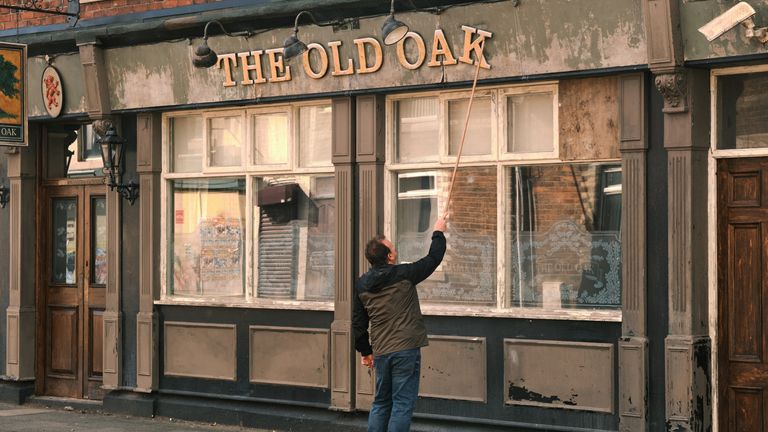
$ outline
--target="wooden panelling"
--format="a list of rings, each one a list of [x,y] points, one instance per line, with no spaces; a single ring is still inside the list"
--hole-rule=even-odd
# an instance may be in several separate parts
[[[730,431],[739,432],[743,432],[760,431],[764,430],[764,408],[763,390],[759,388],[749,388],[731,387],[732,410],[731,415],[731,426]]]
[[[761,241],[762,237],[760,223],[751,224],[734,224],[730,225],[729,242],[732,246],[733,253],[729,258],[731,262],[733,283],[729,285],[729,308],[730,324],[729,329],[730,351],[729,356],[730,360],[761,362],[762,356],[763,337],[762,332],[762,311],[760,307],[762,296],[762,274],[763,270]]]
[[[103,310],[91,310],[91,317],[89,321],[91,326],[90,333],[89,350],[90,366],[89,377],[100,377],[103,373]]]
[[[180,322],[165,322],[164,349],[164,374],[168,375],[231,380],[236,380],[236,334],[234,325],[221,325]]]
[[[420,396],[447,399],[454,399],[486,402],[487,396],[486,345],[485,338],[476,338],[441,336],[429,336],[429,346],[422,349],[422,358]]]
[[[50,344],[49,348],[50,364],[50,372],[59,375],[77,375],[77,370],[78,332],[77,328],[78,318],[78,314],[77,309],[71,308],[49,308],[48,320],[49,326],[48,331]]]
[[[325,388],[329,388],[329,353],[330,349],[329,331],[324,329],[295,328],[258,326],[251,326],[249,331],[250,335],[250,381],[255,382]]]
[[[511,405],[531,405],[613,413],[614,389],[614,375],[613,344],[589,343],[512,339],[504,339],[504,346],[504,395],[505,403]]]
[[[728,205],[742,207],[759,207],[761,194],[761,178],[759,170],[758,172],[751,172],[735,173],[732,175],[730,189],[731,189],[730,198]]]
[[[602,159],[616,159],[620,158],[619,145],[619,130],[618,77],[602,77],[598,78],[565,80],[559,83],[559,100],[560,104],[559,127],[559,137],[561,157],[565,160]]]

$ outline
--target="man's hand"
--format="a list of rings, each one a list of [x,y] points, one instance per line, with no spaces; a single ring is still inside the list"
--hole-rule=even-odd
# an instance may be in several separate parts
[[[372,368],[374,364],[374,359],[372,354],[370,354],[366,356],[361,356],[361,364],[369,368]]]
[[[447,227],[446,224],[446,220],[443,218],[438,218],[436,222],[434,227],[434,231],[436,231],[445,232]]]

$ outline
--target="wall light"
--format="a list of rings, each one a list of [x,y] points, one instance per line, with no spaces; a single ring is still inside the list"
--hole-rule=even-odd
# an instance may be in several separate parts
[[[382,34],[385,45],[393,45],[395,44],[405,37],[409,30],[408,26],[394,17],[394,0],[391,0],[391,4],[390,13],[382,26]]]
[[[306,13],[317,26],[317,22],[311,12],[307,11],[301,11],[296,15],[293,34],[284,41],[284,45],[283,56],[285,60],[289,60],[302,54],[307,51],[307,47],[305,43],[298,39],[298,24],[299,18]]]
[[[217,24],[224,34],[231,37],[243,36],[247,37],[251,36],[251,32],[246,31],[244,32],[231,33],[227,32],[221,23],[215,19],[206,23],[204,30],[203,40],[202,44],[196,47],[192,61],[193,65],[198,68],[208,68],[213,66],[217,63],[218,59],[217,55],[207,44],[209,26],[212,24]]]
[[[118,193],[132,205],[139,196],[139,185],[132,181],[127,184],[120,183],[119,179],[122,167],[125,140],[117,134],[113,125],[110,125],[103,137],[101,135],[96,142],[101,148],[101,153],[104,166],[105,172],[109,177],[108,187],[112,190],[117,189]]]
[[[6,186],[2,185],[4,186],[0,186],[0,207],[4,209],[9,202],[10,200],[10,188]]]

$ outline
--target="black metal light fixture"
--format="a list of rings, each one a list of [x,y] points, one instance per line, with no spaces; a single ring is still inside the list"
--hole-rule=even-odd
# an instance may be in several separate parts
[[[299,12],[296,17],[293,32],[293,34],[284,41],[284,45],[283,56],[285,60],[289,60],[302,54],[308,50],[307,46],[305,43],[298,39],[298,22],[300,17],[306,13],[317,26],[317,22],[311,12],[305,10]]]
[[[196,47],[195,50],[192,61],[193,65],[197,68],[208,68],[214,66],[218,60],[217,54],[209,47],[207,43],[209,26],[212,24],[217,24],[224,34],[231,37],[244,36],[248,37],[252,33],[247,31],[243,32],[231,33],[227,32],[226,30],[220,22],[216,20],[213,20],[206,23],[204,30],[203,40],[202,44]]]
[[[391,4],[390,13],[382,26],[382,35],[385,45],[394,45],[405,37],[409,30],[408,26],[394,17],[394,0],[391,0]]]
[[[97,139],[97,143],[101,148],[101,154],[105,171],[109,177],[108,185],[111,190],[117,189],[118,193],[132,205],[139,196],[139,185],[133,181],[127,184],[119,183],[122,164],[125,140],[117,134],[113,125],[110,125],[105,134]]]
[[[9,202],[10,200],[10,188],[4,185],[4,181],[3,184],[0,188],[0,207],[4,209]]]

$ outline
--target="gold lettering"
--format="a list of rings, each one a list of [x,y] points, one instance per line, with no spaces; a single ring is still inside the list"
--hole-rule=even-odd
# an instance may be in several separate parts
[[[412,32],[408,32],[397,44],[396,49],[398,61],[401,65],[407,69],[412,70],[419,68],[423,63],[426,57],[426,47],[423,38],[418,33]],[[410,63],[405,53],[405,44],[408,39],[412,39],[416,45],[418,57],[414,63]]]
[[[266,50],[269,59],[271,75],[269,79],[269,83],[276,82],[291,81],[291,75],[290,66],[284,65],[282,53],[283,53],[283,48]],[[278,59],[277,53],[281,54]],[[284,72],[284,76],[280,74]]]
[[[339,46],[343,43],[340,41],[334,41],[327,43],[332,50],[333,66],[332,76],[337,76],[350,75],[354,73],[354,67],[352,59],[348,59],[347,68],[343,70],[341,68],[339,50]]]
[[[240,59],[243,77],[241,84],[246,85],[257,83],[263,83],[267,81],[263,76],[262,69],[261,56],[263,52],[262,50],[257,50],[259,51],[241,52],[237,54]],[[255,81],[250,78],[250,71],[256,71],[256,79]],[[250,56],[254,57],[254,63],[250,64],[248,60]]]
[[[217,56],[218,58],[216,65],[217,68],[221,69],[221,65],[223,64],[225,75],[225,80],[223,84],[224,87],[228,87],[235,86],[236,82],[233,80],[232,73],[232,69],[236,64],[236,53],[231,53],[229,54],[222,54]]]
[[[485,38],[492,38],[492,34],[493,33],[467,26],[461,26],[465,33],[463,54],[458,60],[467,64],[474,64],[474,61],[470,57],[470,53],[474,50],[475,58],[480,58],[480,67],[487,69],[490,69],[490,65],[486,61],[483,54],[485,43]],[[480,36],[472,42],[472,35],[476,33]]]
[[[431,58],[430,62],[428,64],[429,67],[433,67],[443,65],[453,65],[457,64],[457,61],[453,55],[442,30],[440,29],[436,29],[434,35]],[[441,61],[436,60],[438,56],[443,56],[446,58]]]
[[[303,64],[306,74],[313,79],[319,79],[324,77],[328,69],[328,56],[323,46],[317,43],[310,43],[307,47],[307,51],[303,55]],[[315,72],[312,68],[310,59],[310,55],[313,49],[318,52],[320,60],[320,68],[318,72]]]
[[[356,73],[362,74],[376,72],[381,68],[383,60],[382,47],[377,39],[370,37],[365,37],[367,38],[355,39],[353,42],[357,45],[359,62],[359,66]],[[372,46],[375,55],[374,64],[369,68],[366,53],[366,44]]]

